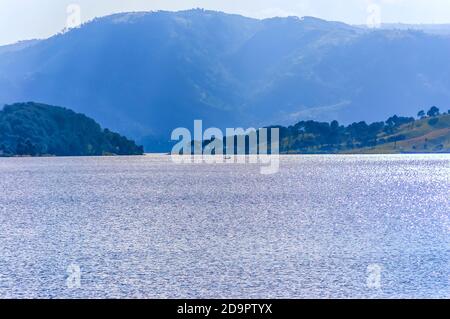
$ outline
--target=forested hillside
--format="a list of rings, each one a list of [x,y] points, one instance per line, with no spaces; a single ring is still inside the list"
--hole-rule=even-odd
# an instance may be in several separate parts
[[[330,122],[302,121],[292,126],[286,127],[280,127],[280,152],[285,153],[412,153],[450,152],[450,114],[446,113],[441,114],[439,108],[431,107],[428,112],[419,111],[416,119],[412,117],[403,117],[395,115],[386,120],[369,124],[363,121],[353,123],[347,126],[340,125],[337,121]]]
[[[23,155],[37,156],[42,155],[71,156],[98,155],[139,155],[143,154],[143,148],[124,137],[107,129],[103,129],[92,119],[64,108],[42,104],[30,103],[7,104],[0,113],[0,155],[4,156]]]

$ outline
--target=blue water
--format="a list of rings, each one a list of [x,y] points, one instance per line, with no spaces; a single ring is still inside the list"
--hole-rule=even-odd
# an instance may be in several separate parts
[[[396,298],[411,297],[450,298],[450,155],[338,156],[282,156],[279,174],[261,176],[258,164],[173,164],[168,156],[152,155],[143,157],[42,158],[0,158],[0,297],[77,298],[87,297],[166,298],[292,298],[367,297]],[[68,280],[74,274],[69,265],[79,266],[79,285],[69,285]],[[369,283],[368,278],[375,278],[375,285]]]

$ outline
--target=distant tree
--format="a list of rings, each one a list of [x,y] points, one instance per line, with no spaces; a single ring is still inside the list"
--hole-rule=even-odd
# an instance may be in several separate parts
[[[397,121],[398,117],[399,116],[395,115],[391,117],[386,120],[386,125],[387,123],[388,127],[392,127],[391,128],[395,126],[396,126]]]
[[[389,118],[385,121],[386,125],[386,127],[384,129],[386,133],[390,134],[394,133],[394,129],[398,120],[398,116],[396,115],[393,116]]]
[[[396,127],[409,123],[414,122],[414,118],[410,117],[400,117],[396,115],[395,115],[391,117],[386,121],[386,124],[391,127]]]
[[[418,112],[417,117],[421,119],[425,117],[425,115],[426,115],[424,110],[422,110]]]
[[[440,114],[440,110],[436,106],[432,106],[434,107],[431,107],[429,111],[428,110],[427,115],[431,117],[438,116]]]
[[[327,140],[330,145],[335,145],[340,144],[341,139],[340,134],[340,126],[338,121],[334,120],[330,123],[330,128]]]
[[[336,131],[339,127],[339,122],[335,120],[333,120],[330,125],[332,131]]]

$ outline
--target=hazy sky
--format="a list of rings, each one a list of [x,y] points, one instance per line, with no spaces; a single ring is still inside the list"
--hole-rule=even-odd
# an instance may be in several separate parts
[[[0,0],[0,45],[26,39],[47,37],[60,31],[65,27],[68,16],[67,9],[70,4],[77,4],[80,9],[82,23],[96,17],[118,12],[131,11],[166,10],[179,10],[193,8],[202,8],[242,14],[248,16],[260,18],[291,15],[302,16],[313,16],[329,20],[336,20],[354,24],[364,24],[375,8],[379,14],[381,22],[424,23],[450,23],[450,0],[197,0],[56,0]]]

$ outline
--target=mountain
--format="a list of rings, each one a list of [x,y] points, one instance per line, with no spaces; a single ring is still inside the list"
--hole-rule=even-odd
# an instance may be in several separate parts
[[[260,20],[217,12],[198,10],[176,12],[143,12],[118,14],[96,19],[80,27],[44,40],[0,51],[0,103],[30,100],[57,105],[63,105],[94,118],[104,125],[132,137],[145,144],[147,151],[166,150],[171,131],[177,127],[192,128],[194,119],[202,119],[204,127],[245,127],[275,124],[286,125],[295,121],[312,119],[331,120],[336,119],[343,123],[365,120],[376,121],[384,119],[393,113],[412,114],[420,106],[433,104],[444,107],[450,100],[450,37],[413,30],[373,30],[307,17],[301,19],[293,17]]]
[[[65,108],[29,102],[6,105],[0,113],[0,156],[25,155],[35,156],[40,155],[75,156],[114,154],[119,155],[143,155],[143,149],[124,137],[107,129],[103,130],[94,120]]]

